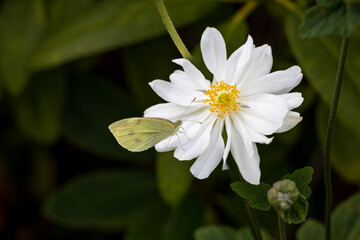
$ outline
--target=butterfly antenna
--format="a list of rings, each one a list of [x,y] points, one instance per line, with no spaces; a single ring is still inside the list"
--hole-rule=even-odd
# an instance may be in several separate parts
[[[180,121],[181,120],[183,116],[184,116],[186,112],[194,101],[196,100],[196,97],[194,97],[194,98],[186,108],[180,117]]]

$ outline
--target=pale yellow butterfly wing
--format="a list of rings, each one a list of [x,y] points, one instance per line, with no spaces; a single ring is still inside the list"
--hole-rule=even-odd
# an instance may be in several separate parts
[[[144,151],[152,147],[161,141],[177,133],[178,130],[181,124],[181,121],[177,121],[174,123],[166,119],[158,118],[127,118],[113,123],[108,127],[120,145],[128,150],[133,152],[137,152]]]

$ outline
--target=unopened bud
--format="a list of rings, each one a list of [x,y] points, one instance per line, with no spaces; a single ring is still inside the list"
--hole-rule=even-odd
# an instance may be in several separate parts
[[[272,188],[268,191],[267,195],[269,203],[275,208],[285,210],[289,209],[292,205],[298,198],[300,194],[300,193],[297,188],[295,182],[292,181],[288,179],[283,179],[285,180],[278,181],[274,183]]]

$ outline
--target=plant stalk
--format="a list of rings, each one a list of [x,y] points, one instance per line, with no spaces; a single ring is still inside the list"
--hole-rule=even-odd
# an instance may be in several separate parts
[[[182,56],[190,61],[192,61],[192,57],[190,53],[181,39],[176,30],[169,16],[165,6],[163,0],[154,0],[161,18],[163,23],[164,23],[165,27],[177,48]]]
[[[242,199],[244,200],[244,204],[249,217],[251,223],[250,227],[254,237],[257,240],[262,240],[261,232],[259,223],[255,212],[253,208],[250,207],[248,202],[246,199]],[[228,162],[229,168],[232,181],[244,181],[234,160],[230,158],[229,157]]]
[[[278,224],[279,228],[280,240],[286,240],[285,222],[282,220],[279,214],[277,214],[278,216]]]
[[[336,114],[340,93],[341,87],[344,71],[345,62],[347,53],[349,38],[343,37],[340,55],[335,84],[330,110],[327,127],[325,144],[324,159],[324,181],[326,194],[325,205],[325,227],[326,225],[325,238],[327,240],[331,240],[331,220],[332,200],[333,194],[332,194],[331,171],[331,157],[330,159],[331,147],[332,141],[336,118]]]

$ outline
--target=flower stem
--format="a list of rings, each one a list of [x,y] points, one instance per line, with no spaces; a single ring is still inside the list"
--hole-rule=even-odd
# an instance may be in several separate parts
[[[339,61],[337,72],[335,85],[330,110],[328,121],[326,136],[325,144],[324,159],[324,181],[326,194],[325,205],[325,220],[326,230],[325,235],[327,240],[331,239],[331,221],[332,199],[332,194],[331,171],[331,161],[330,157],[331,147],[332,140],[336,117],[336,112],[338,104],[343,76],[346,57],[349,39],[350,38],[343,37],[342,44]]]
[[[259,4],[258,1],[254,0],[253,0],[246,2],[234,15],[230,22],[226,32],[225,39],[228,40],[231,38],[240,22],[244,21],[254,10]]]
[[[255,239],[258,240],[262,240],[261,232],[259,223],[255,212],[253,208],[250,207],[248,202],[246,199],[242,199],[244,200],[244,204],[250,220],[251,224],[251,229]],[[244,180],[241,175],[235,162],[233,159],[229,158],[228,161],[229,168],[232,181],[244,181]]]
[[[278,215],[278,222],[279,228],[280,240],[286,240],[286,236],[285,225],[284,221],[281,218],[279,213]]]
[[[190,53],[181,39],[176,30],[169,16],[165,6],[163,0],[154,0],[158,10],[161,18],[165,26],[165,27],[169,34],[182,56],[190,61],[192,60],[192,57]]]
[[[287,0],[276,0],[274,1],[281,5],[285,8],[291,12],[295,13],[296,15],[302,19],[304,17],[304,13],[298,5],[297,7],[297,4],[291,1]]]

